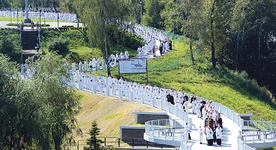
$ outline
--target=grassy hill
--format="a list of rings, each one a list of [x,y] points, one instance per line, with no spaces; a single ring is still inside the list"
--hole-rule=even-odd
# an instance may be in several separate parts
[[[249,78],[246,72],[238,72],[232,71],[221,65],[217,65],[217,69],[212,69],[211,63],[210,52],[201,48],[199,44],[194,47],[195,65],[191,65],[189,49],[188,45],[183,37],[178,40],[173,40],[174,50],[167,54],[161,57],[148,61],[148,70],[149,82],[151,85],[164,86],[176,90],[180,90],[186,93],[191,93],[222,104],[229,107],[239,113],[244,114],[253,114],[253,118],[257,120],[268,120],[276,122],[276,110],[275,99],[273,99],[271,93],[263,87],[259,87],[257,83]],[[135,74],[133,75],[123,75],[124,79],[146,84],[146,74]],[[112,75],[118,76],[118,70],[113,68]],[[106,74],[105,71],[99,72],[98,70],[97,74]]]
[[[81,102],[81,110],[76,116],[77,121],[79,126],[84,134],[84,137],[79,136],[75,137],[76,141],[80,140],[84,140],[89,137],[88,132],[91,127],[92,122],[95,120],[97,121],[101,136],[110,137],[119,137],[120,133],[120,126],[137,125],[140,125],[135,123],[135,112],[160,112],[160,110],[139,103],[122,100],[117,98],[113,97],[106,96],[89,92],[79,91],[82,96]]]

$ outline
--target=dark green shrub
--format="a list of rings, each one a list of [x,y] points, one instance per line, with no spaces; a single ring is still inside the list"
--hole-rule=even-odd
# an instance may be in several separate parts
[[[112,28],[112,30],[108,31],[108,34],[112,36],[110,36],[112,42],[118,44],[116,45],[120,45],[133,49],[137,49],[139,46],[144,45],[144,40],[140,37],[136,35],[126,31],[124,31],[117,29]]]
[[[53,42],[50,43],[48,47],[48,49],[50,52],[54,52],[54,51],[61,55],[65,56],[69,51],[69,41],[65,39],[54,39]]]

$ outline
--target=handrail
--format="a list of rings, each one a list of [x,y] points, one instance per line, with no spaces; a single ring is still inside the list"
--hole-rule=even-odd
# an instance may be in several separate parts
[[[251,142],[249,143],[254,142],[252,143],[256,142],[265,141],[263,142],[267,141],[276,142],[275,136],[276,138],[276,132],[274,131],[268,131],[250,130],[248,131],[242,131],[241,134],[241,138],[245,143],[247,142]]]
[[[250,120],[244,120],[244,129],[248,129],[249,130],[253,129],[257,130],[270,131],[275,131],[276,129],[276,123],[274,122],[266,121]]]
[[[180,126],[174,126],[176,125],[176,121],[171,119],[162,119],[160,120],[155,120],[147,121],[145,124],[145,134],[147,134],[149,136],[161,139],[166,139],[175,140],[175,135],[182,135],[184,132],[184,127]],[[181,140],[183,139],[179,139],[177,140]]]
[[[240,137],[237,137],[237,141],[238,145],[237,143],[238,147],[238,150],[256,150],[256,148],[253,148],[249,146],[246,144],[245,143]]]
[[[174,120],[170,119],[162,119],[158,120],[151,120],[146,122],[145,125],[145,134],[149,136],[153,137],[157,139],[171,140],[175,140],[180,141],[180,149],[183,150],[190,150],[191,148],[187,145],[188,141],[188,132],[190,131],[186,130],[183,126],[179,126],[175,125],[178,123]],[[180,136],[181,137],[180,139],[176,139],[176,137],[178,137]],[[179,136],[175,136],[178,135],[180,135]]]

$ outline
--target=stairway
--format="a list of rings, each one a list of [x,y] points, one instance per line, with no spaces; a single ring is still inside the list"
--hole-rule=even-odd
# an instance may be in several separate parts
[[[21,35],[21,44],[23,52],[23,63],[25,63],[25,60],[29,57],[33,56],[33,55],[37,54],[37,48],[38,50],[37,46],[39,42],[38,37],[38,30],[34,29],[23,29],[23,31],[22,29],[20,33]]]

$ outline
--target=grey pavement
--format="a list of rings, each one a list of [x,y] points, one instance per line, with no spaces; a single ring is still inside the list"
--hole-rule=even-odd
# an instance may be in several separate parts
[[[44,28],[57,28],[59,25],[59,27],[66,26],[72,26],[77,27],[77,23],[71,22],[58,22],[60,23],[54,22],[47,22],[45,23],[51,25],[48,27],[41,27]],[[7,26],[7,24],[11,22],[8,21],[0,21],[0,27],[3,28],[19,28],[16,26]],[[79,27],[82,27],[83,26],[82,23],[79,23]],[[15,23],[14,21],[13,23]]]

